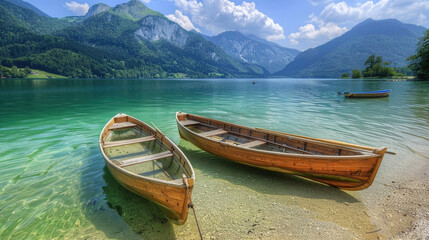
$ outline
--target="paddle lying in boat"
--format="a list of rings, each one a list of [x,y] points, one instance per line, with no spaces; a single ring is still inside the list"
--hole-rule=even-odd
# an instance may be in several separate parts
[[[384,97],[388,97],[391,91],[390,89],[388,90],[371,91],[365,92],[345,92],[343,93],[345,97],[350,98],[373,98]]]
[[[166,137],[158,130],[154,129],[145,123],[137,119],[125,114],[118,114],[106,124],[101,133],[99,142],[101,151],[109,170],[115,179],[122,185],[129,190],[160,205],[168,217],[176,224],[184,224],[187,218],[188,212],[188,205],[191,201],[191,196],[195,178],[193,169],[189,161],[183,153],[171,140]]]
[[[180,136],[203,150],[236,162],[275,171],[293,174],[333,186],[346,190],[360,190],[369,187],[373,182],[387,148],[383,147],[379,149],[349,144],[341,142],[311,138],[261,129],[247,127],[186,113],[176,112],[176,119]]]

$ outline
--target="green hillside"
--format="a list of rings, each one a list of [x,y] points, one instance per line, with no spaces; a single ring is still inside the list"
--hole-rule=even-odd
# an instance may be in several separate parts
[[[8,23],[14,25],[24,27],[32,32],[42,34],[48,34],[58,30],[73,25],[68,19],[61,19],[51,18],[47,16],[43,16],[35,12],[31,9],[21,7],[10,2],[5,0],[0,0],[0,12],[2,16],[0,18],[4,19],[9,15]]]
[[[48,15],[36,7],[29,3],[25,1],[21,0],[5,0],[23,8],[25,8],[31,10],[41,16],[48,17],[50,16]]]

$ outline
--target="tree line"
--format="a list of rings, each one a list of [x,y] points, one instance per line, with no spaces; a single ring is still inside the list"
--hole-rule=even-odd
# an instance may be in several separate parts
[[[31,72],[31,70],[28,66],[22,69],[17,68],[19,67],[13,66],[10,68],[5,67],[1,65],[0,66],[0,78],[24,78],[28,76]]]

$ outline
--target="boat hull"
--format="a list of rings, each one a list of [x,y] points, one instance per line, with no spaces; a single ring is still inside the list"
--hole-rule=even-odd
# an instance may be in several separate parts
[[[165,215],[174,223],[180,225],[184,224],[186,222],[188,211],[183,211],[183,209],[187,207],[189,200],[185,200],[186,198],[190,199],[191,196],[188,196],[186,188],[184,187],[167,186],[167,185],[140,179],[129,174],[122,172],[113,166],[109,161],[105,161],[109,171],[116,180],[126,189],[142,197],[151,201],[161,207]]]
[[[333,186],[347,190],[360,190],[369,187],[372,183],[375,177],[385,152],[388,149],[384,148],[369,155],[337,156],[297,154],[292,154],[266,151],[242,147],[204,137],[190,130],[181,124],[178,118],[177,123],[180,136],[201,149],[232,161],[273,171],[282,172],[296,175]],[[216,121],[216,124],[228,127],[228,123],[216,120],[211,120],[211,122]],[[251,129],[252,134],[257,135],[257,130]],[[238,131],[245,131],[246,127],[240,126],[242,130]],[[269,138],[272,136],[264,134]]]
[[[347,98],[375,98],[388,97],[391,91],[389,90],[383,90],[383,91],[365,92],[345,92],[344,95]]]
[[[130,191],[159,205],[162,209],[167,217],[175,224],[181,225],[186,222],[189,210],[188,205],[191,201],[193,186],[195,177],[192,167],[183,152],[169,139],[143,122],[130,116],[122,114],[118,114],[107,123],[100,135],[100,148],[105,161],[106,166],[114,178],[124,187]],[[113,142],[105,142],[105,141],[111,130],[108,129],[115,124],[125,122],[137,125],[135,127],[154,134],[155,138],[156,144],[160,145],[164,145],[166,149],[171,149],[173,158],[179,158],[187,174],[181,179],[171,180],[173,181],[152,178],[135,173],[128,170],[116,162],[112,161],[106,153],[105,148]]]

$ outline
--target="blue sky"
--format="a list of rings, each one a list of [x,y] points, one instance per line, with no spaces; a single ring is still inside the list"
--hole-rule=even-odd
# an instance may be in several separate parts
[[[252,0],[245,1],[238,0],[141,0],[145,5],[154,10],[162,13],[188,30],[193,29],[207,35],[216,35],[227,30],[236,30],[249,34],[253,34],[264,39],[275,42],[283,46],[303,50],[320,45],[340,35],[349,30],[358,23],[368,18],[379,19],[395,18],[403,22],[415,24],[429,28],[429,0],[345,0],[341,1],[329,0]],[[25,0],[49,15],[55,17],[83,15],[93,5],[102,2],[112,6],[123,3],[129,0]]]

